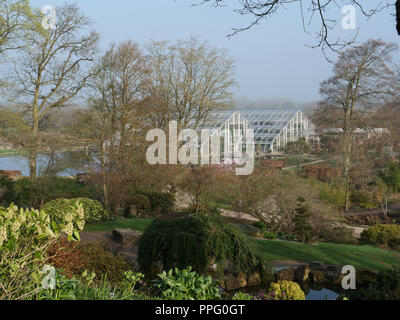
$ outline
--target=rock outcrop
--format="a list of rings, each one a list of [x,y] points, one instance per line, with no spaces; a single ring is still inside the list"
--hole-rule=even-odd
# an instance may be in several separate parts
[[[135,246],[142,235],[143,234],[139,231],[134,230],[130,229],[114,229],[112,232],[112,236],[114,241],[120,244],[121,246],[126,247],[131,247]]]

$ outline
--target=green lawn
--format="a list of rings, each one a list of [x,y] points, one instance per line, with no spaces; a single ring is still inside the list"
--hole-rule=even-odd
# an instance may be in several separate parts
[[[0,156],[3,157],[14,156],[18,156],[23,155],[23,152],[16,150],[0,150]]]
[[[111,231],[114,229],[121,229],[129,228],[135,230],[137,230],[143,232],[151,222],[153,220],[151,219],[142,219],[136,218],[138,219],[121,219],[114,221],[101,222],[97,223],[91,224],[86,225],[84,231]]]
[[[293,242],[253,240],[268,260],[295,260],[305,262],[318,261],[322,261],[327,264],[352,265],[356,267],[379,271],[387,268],[391,265],[400,265],[400,252],[394,252],[377,248],[377,247],[361,245],[347,245],[328,243],[319,243],[319,246],[309,245]]]
[[[374,270],[383,270],[393,265],[400,265],[400,252],[395,252],[381,249],[376,247],[363,245],[345,245],[330,243],[319,243],[319,246],[304,244],[294,242],[257,240],[253,240],[267,260],[293,260],[305,262],[318,261],[322,261],[327,264],[352,265],[356,267]],[[113,221],[90,224],[85,227],[85,231],[111,231],[117,228],[128,228],[143,232],[147,227],[151,223],[152,219],[121,219]]]

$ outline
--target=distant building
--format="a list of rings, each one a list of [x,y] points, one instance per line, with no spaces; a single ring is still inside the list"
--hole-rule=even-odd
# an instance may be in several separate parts
[[[219,111],[211,113],[203,128],[209,129],[212,135],[220,135],[223,139],[223,153],[229,155],[233,153],[235,147],[233,138],[237,135],[242,138],[245,135],[246,129],[254,129],[255,150],[266,154],[271,153],[284,151],[289,142],[295,142],[304,136],[308,141],[314,134],[314,126],[301,110],[241,110],[239,111]]]

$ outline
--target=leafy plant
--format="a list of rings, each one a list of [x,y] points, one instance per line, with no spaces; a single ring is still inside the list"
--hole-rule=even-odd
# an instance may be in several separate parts
[[[50,247],[62,237],[66,236],[69,241],[74,240],[79,240],[79,232],[83,229],[84,223],[82,205],[76,202],[69,208],[69,212],[64,218],[57,221],[53,220],[45,211],[18,209],[18,206],[12,205],[6,209],[0,208],[0,277],[1,281],[0,294],[0,299],[14,300],[17,299],[29,299],[36,295],[43,289],[41,285],[43,267],[48,264],[48,257],[45,253]]]
[[[269,231],[265,231],[263,234],[263,235],[265,239],[274,240],[278,237],[277,236],[274,232]]]
[[[109,220],[110,216],[108,211],[104,209],[100,202],[91,199],[85,198],[78,198],[74,199],[57,199],[49,202],[44,205],[42,209],[48,213],[53,219],[63,219],[67,215],[72,204],[78,201],[81,203],[84,211],[84,218],[87,223],[91,223],[95,222]]]
[[[99,243],[88,243],[84,244],[79,247],[81,251],[85,258],[83,269],[85,269],[93,272],[100,277],[107,277],[111,283],[115,283],[120,282],[124,277],[124,272],[130,270],[131,266],[124,260],[118,256],[114,256],[106,247],[104,243],[98,242]]]
[[[305,300],[305,295],[298,284],[295,282],[283,280],[284,281],[279,281],[271,284],[269,289],[270,295],[271,296],[275,298],[273,299],[280,300]]]
[[[76,293],[80,284],[81,284],[79,280],[67,278],[66,276],[62,274],[61,270],[56,270],[56,281],[54,289],[48,289],[44,290],[39,294],[38,299],[41,300],[77,300]]]
[[[238,291],[240,292],[235,293],[235,294],[232,298],[232,300],[237,300],[244,301],[255,300],[257,299],[253,296],[249,294],[245,293]]]
[[[146,195],[140,194],[136,194],[132,196],[131,196],[128,202],[131,205],[135,205],[139,211],[143,212],[147,212],[151,210],[151,204],[149,199]]]
[[[366,243],[379,245],[383,245],[387,247],[397,248],[400,244],[400,225],[387,224],[389,225],[377,225],[370,227],[362,232],[361,236],[360,241]]]
[[[266,224],[262,223],[264,222],[257,221],[255,222],[253,222],[252,225],[257,228],[261,230],[261,231],[265,231],[267,228]]]
[[[134,273],[133,271],[129,270],[124,272],[124,277],[121,283],[122,287],[132,293],[138,283],[141,282],[144,277],[144,274],[140,273]]]
[[[217,284],[212,280],[211,276],[205,277],[194,271],[190,267],[181,271],[178,268],[172,269],[168,272],[164,272],[158,275],[158,279],[154,280],[155,287],[158,288],[158,294],[162,299],[171,300],[214,300],[220,298],[220,290]]]

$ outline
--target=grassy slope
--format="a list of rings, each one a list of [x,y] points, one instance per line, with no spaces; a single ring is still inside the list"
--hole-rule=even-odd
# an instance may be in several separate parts
[[[319,246],[302,244],[295,242],[253,240],[267,260],[294,260],[306,262],[317,261],[322,261],[328,264],[351,265],[356,267],[374,270],[382,270],[394,264],[400,265],[400,252],[396,253],[371,246],[349,245],[345,245],[329,243],[319,243]],[[92,224],[85,226],[85,231],[111,231],[116,228],[129,228],[143,232],[152,220],[150,219],[120,219],[122,220]]]
[[[153,220],[149,219],[122,219],[114,221],[95,223],[86,225],[84,231],[112,231],[112,230],[117,228],[121,229],[128,228],[135,230],[137,230],[143,232],[146,228],[151,222]]]
[[[270,260],[295,260],[305,262],[318,261],[322,261],[327,264],[352,265],[356,267],[374,270],[382,270],[393,265],[400,265],[400,252],[396,253],[371,246],[351,245],[345,245],[329,243],[319,243],[319,246],[302,244],[293,242],[273,241],[254,240],[256,244],[260,249],[266,258]]]

